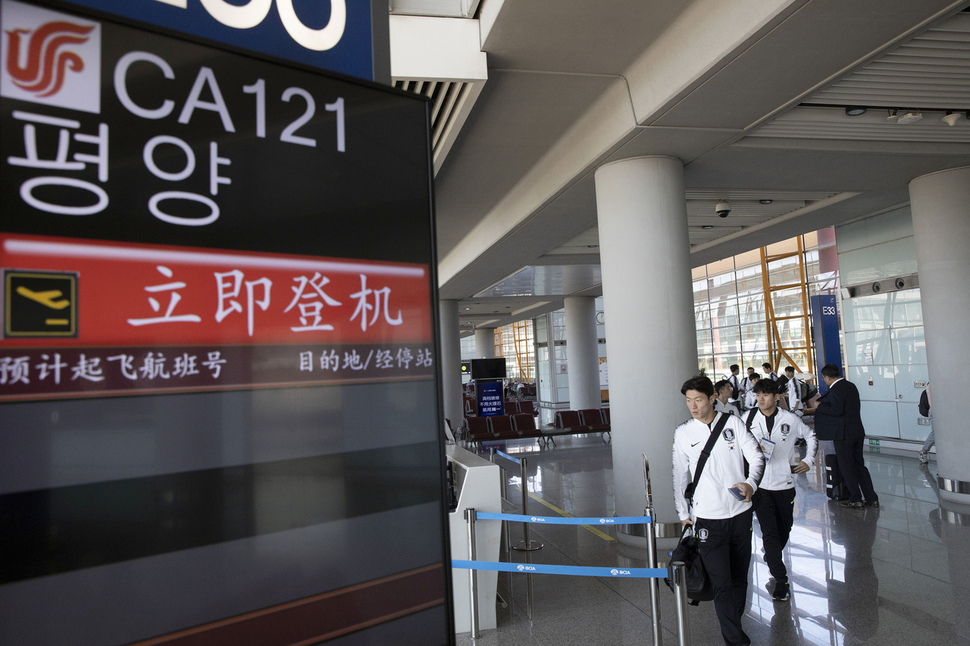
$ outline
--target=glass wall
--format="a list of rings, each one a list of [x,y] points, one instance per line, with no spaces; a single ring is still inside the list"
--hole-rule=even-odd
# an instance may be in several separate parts
[[[741,365],[743,374],[749,365],[760,372],[762,364],[769,361],[767,313],[763,269],[760,249],[695,268],[692,273],[699,366],[714,380],[730,375],[731,364]],[[801,372],[812,372],[812,359],[805,350],[796,348],[806,346],[805,303],[802,296],[797,237],[768,246],[766,250],[767,257],[779,257],[768,262],[769,282],[773,289],[772,303],[778,331],[774,346],[786,349]],[[803,258],[808,294],[831,293],[837,288],[837,272],[820,272],[818,232],[802,235]],[[777,371],[785,366],[774,366]]]
[[[929,432],[930,419],[919,416],[917,403],[928,378],[920,293],[919,288],[850,297],[841,301],[845,352],[846,377],[858,387],[862,404],[862,417],[868,436],[921,442]],[[918,269],[910,208],[907,207],[837,228],[838,258],[843,284],[850,286],[868,285],[876,281],[892,282],[894,278],[916,274]]]
[[[531,321],[523,321],[515,325],[510,325],[495,329],[496,357],[506,357],[507,378],[534,383],[536,379],[536,346],[534,338],[534,329]],[[463,361],[473,359],[477,357],[475,338],[473,334],[461,338],[461,357]]]
[[[496,330],[496,356],[506,358],[507,377],[517,381],[536,383],[536,369],[534,331],[531,321],[523,321],[512,325],[504,326]]]

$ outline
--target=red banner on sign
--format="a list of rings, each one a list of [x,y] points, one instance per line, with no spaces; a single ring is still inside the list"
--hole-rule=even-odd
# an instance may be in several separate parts
[[[18,235],[0,235],[0,264],[3,268],[3,345],[9,347],[150,346],[301,344],[388,344],[431,343],[432,335],[429,271],[426,265],[282,255]]]

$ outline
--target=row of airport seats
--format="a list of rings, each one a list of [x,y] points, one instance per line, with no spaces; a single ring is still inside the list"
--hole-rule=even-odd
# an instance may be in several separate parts
[[[528,413],[519,413],[511,415],[500,415],[484,417],[466,417],[468,434],[467,439],[473,442],[478,442],[508,439],[539,438],[543,435],[535,425],[535,417]]]
[[[611,434],[610,408],[596,409],[566,410],[556,412],[554,428],[544,429],[543,435],[555,444],[554,437],[566,435],[592,433],[602,433],[604,440]]]
[[[591,433],[602,433],[605,440],[611,431],[609,408],[603,409],[585,409],[577,411],[569,410],[556,412],[555,427],[537,429],[533,415],[525,413],[484,417],[469,416],[464,419],[468,430],[467,439],[473,442],[491,441],[504,439],[537,438],[541,441],[551,441],[554,445],[556,436]]]

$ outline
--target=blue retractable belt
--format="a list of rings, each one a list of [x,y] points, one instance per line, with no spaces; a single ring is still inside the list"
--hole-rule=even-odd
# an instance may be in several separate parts
[[[667,570],[659,568],[634,568],[571,566],[538,564],[506,563],[452,559],[452,568],[519,573],[557,574],[562,575],[604,577],[639,578],[663,578],[667,576]]]
[[[481,512],[477,512],[476,516],[477,520],[503,520],[515,522],[523,522],[554,525],[597,525],[604,526],[624,524],[648,524],[652,522],[652,518],[648,516],[626,517],[592,517],[585,518],[563,517],[545,517]]]
[[[496,450],[496,454],[500,456],[517,464],[521,464],[521,460],[513,457],[501,451]]]

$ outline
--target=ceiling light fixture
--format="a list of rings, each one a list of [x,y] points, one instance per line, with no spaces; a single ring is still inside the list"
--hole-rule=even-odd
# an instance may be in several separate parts
[[[760,198],[759,203],[763,205],[767,205],[773,203],[773,199],[761,199]]]
[[[701,228],[705,230],[709,230],[714,228],[713,225],[702,225],[702,227]]]
[[[958,119],[962,116],[960,112],[946,111],[945,115],[941,120],[949,126],[954,127]]]
[[[859,116],[867,112],[867,108],[862,106],[847,106],[845,109],[845,114],[848,116]]]
[[[905,125],[915,123],[923,119],[922,115],[918,109],[914,111],[910,111],[903,115],[898,118],[896,122],[899,124]]]

